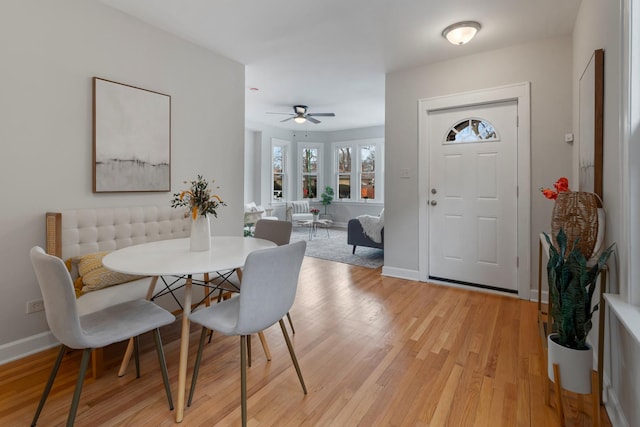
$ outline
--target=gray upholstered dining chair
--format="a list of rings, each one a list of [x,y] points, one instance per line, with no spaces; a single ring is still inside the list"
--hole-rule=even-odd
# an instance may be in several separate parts
[[[273,220],[265,219],[259,219],[254,226],[254,237],[271,241],[280,246],[289,244],[292,230],[292,223],[288,221]],[[271,360],[271,353],[263,333],[259,331],[258,335],[265,353],[267,360]],[[248,345],[248,356],[249,358],[248,365],[251,366],[251,340],[249,336],[247,343]],[[295,334],[295,331],[290,314],[288,311],[286,315],[293,334]],[[236,292],[241,289],[241,282],[237,288],[233,289],[224,285],[220,286],[224,289]],[[242,280],[242,270],[237,268],[236,273],[240,281]],[[211,334],[208,341],[211,342]]]
[[[254,237],[271,241],[275,243],[279,246],[285,245],[290,243],[292,228],[292,223],[288,221],[279,221],[262,219],[258,221],[255,226]],[[295,334],[295,331],[289,311],[287,313],[287,317],[293,334]]]
[[[158,327],[173,323],[175,316],[148,300],[135,300],[108,307],[93,313],[78,316],[72,279],[66,267],[60,258],[46,254],[42,248],[36,246],[31,249],[30,257],[42,294],[47,322],[54,336],[62,344],[58,356],[44,390],[31,425],[35,426],[45,403],[67,349],[83,349],[80,369],[66,425],[71,427],[74,423],[90,354],[92,349],[99,348],[134,337],[137,377],[140,377],[137,339],[139,335],[150,331],[154,332],[156,347],[170,409],[173,409],[173,405],[164,355]]]
[[[305,395],[307,391],[295,353],[284,324],[283,318],[293,305],[296,293],[299,274],[307,242],[301,241],[291,244],[252,252],[247,258],[244,269],[241,291],[238,295],[214,305],[196,310],[189,317],[191,321],[203,326],[187,405],[191,405],[203,351],[207,330],[217,331],[228,336],[240,336],[241,372],[241,403],[242,425],[246,427],[247,417],[246,374],[247,358],[247,336],[262,331],[276,323],[279,323],[300,382]]]

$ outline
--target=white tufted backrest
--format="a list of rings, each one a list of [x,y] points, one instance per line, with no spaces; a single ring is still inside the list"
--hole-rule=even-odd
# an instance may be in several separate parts
[[[47,214],[46,224],[47,228],[47,252],[65,260],[71,257],[101,251],[110,251],[133,245],[154,241],[185,237],[189,236],[191,223],[189,217],[185,218],[183,209],[177,209],[166,206],[146,206],[142,207],[108,208],[93,208],[66,210]]]

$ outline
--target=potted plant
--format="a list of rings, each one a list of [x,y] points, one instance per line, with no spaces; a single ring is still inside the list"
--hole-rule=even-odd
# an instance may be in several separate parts
[[[588,267],[586,258],[578,248],[578,238],[569,249],[567,236],[561,228],[556,237],[557,247],[552,243],[551,238],[545,233],[546,240],[549,245],[549,260],[547,265],[550,305],[550,320],[552,333],[548,337],[548,375],[551,380],[555,380],[553,366],[558,363],[561,376],[562,388],[581,394],[591,393],[591,374],[593,363],[592,349],[586,341],[587,336],[592,327],[592,315],[598,308],[592,301],[597,279],[613,250],[613,245],[603,251],[593,266]]]
[[[325,219],[329,219],[328,216],[329,216],[327,212],[328,205],[330,205],[334,197],[334,191],[331,186],[325,186],[325,191],[321,194],[322,204],[324,207],[324,215]]]

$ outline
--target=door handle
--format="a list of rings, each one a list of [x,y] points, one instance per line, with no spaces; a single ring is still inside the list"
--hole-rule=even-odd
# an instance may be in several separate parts
[[[430,203],[432,206],[436,206],[437,205],[437,201],[435,200],[431,200]]]

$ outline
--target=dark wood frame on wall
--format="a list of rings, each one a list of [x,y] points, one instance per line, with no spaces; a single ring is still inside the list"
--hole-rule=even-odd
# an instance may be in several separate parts
[[[603,146],[604,104],[604,49],[597,49],[591,56],[580,78],[579,87],[579,190],[593,192],[603,199]]]
[[[93,77],[93,193],[133,192],[170,192],[171,176],[171,97],[168,95],[104,79]]]

